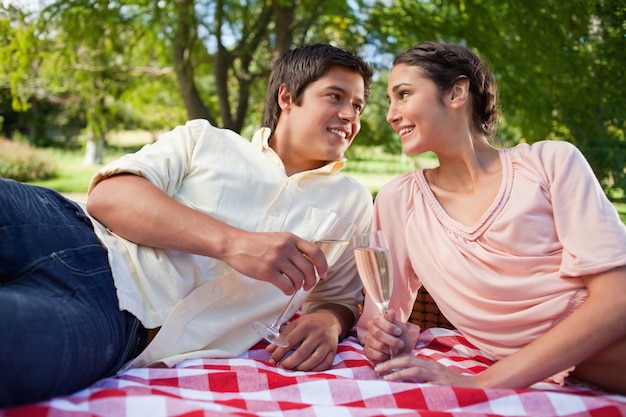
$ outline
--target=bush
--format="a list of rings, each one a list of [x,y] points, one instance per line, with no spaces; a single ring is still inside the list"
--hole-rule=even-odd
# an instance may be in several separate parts
[[[12,141],[4,138],[0,138],[0,177],[12,179],[23,182],[53,178],[56,174],[56,169],[54,164],[51,160],[47,159],[43,153],[32,147],[26,144]]]

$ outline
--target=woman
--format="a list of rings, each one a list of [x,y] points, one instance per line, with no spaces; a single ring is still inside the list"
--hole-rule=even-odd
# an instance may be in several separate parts
[[[402,141],[404,153],[411,155],[432,151],[439,157],[439,167],[414,171],[394,179],[377,194],[373,227],[383,230],[390,244],[394,270],[394,288],[388,318],[382,318],[369,297],[357,327],[366,356],[377,364],[375,369],[389,380],[416,380],[456,386],[487,388],[525,388],[544,379],[560,382],[569,374],[612,391],[626,394],[626,228],[603,192],[582,154],[567,141],[544,141],[500,150],[490,144],[498,116],[496,81],[486,65],[468,49],[457,45],[426,42],[415,46],[396,57],[388,82],[389,109],[387,119]],[[418,290],[423,284],[449,321],[473,344],[492,355],[498,362],[477,376],[462,375],[434,361],[403,354],[411,351],[420,332],[418,327],[407,322]],[[392,351],[397,357],[387,361]]]

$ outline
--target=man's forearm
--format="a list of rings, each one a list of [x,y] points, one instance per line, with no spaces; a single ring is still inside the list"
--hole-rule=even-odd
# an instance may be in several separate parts
[[[226,239],[224,231],[228,226],[212,218],[179,203],[144,178],[130,174],[122,174],[105,179],[94,187],[87,202],[87,209],[90,214],[113,232],[126,239],[142,245],[166,249],[170,249],[219,258],[220,239]]]

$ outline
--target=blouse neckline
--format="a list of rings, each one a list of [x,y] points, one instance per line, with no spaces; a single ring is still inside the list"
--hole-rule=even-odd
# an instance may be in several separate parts
[[[499,150],[499,157],[502,168],[502,179],[498,193],[492,203],[475,224],[471,226],[465,225],[450,217],[441,205],[432,191],[426,179],[425,174],[426,169],[422,169],[414,171],[414,177],[427,205],[431,208],[437,218],[446,229],[463,238],[472,241],[478,239],[493,222],[497,216],[502,210],[511,193],[513,181],[513,173],[510,149]]]

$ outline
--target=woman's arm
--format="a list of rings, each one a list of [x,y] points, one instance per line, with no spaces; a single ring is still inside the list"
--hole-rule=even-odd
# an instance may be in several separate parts
[[[375,368],[379,373],[400,367],[405,368],[386,377],[391,380],[415,379],[440,384],[486,388],[524,388],[550,377],[570,367],[583,362],[601,350],[626,338],[626,267],[621,267],[606,272],[585,277],[584,280],[589,292],[589,297],[577,310],[541,337],[508,357],[501,360],[477,376],[467,376],[461,375],[431,360],[407,356],[381,363]],[[615,364],[616,372],[626,375],[625,360]]]
[[[478,376],[478,384],[482,387],[500,387],[523,388],[556,374],[587,359],[603,348],[626,337],[626,266],[583,278],[590,294],[588,299],[568,317],[541,337],[512,355],[500,361]]]

